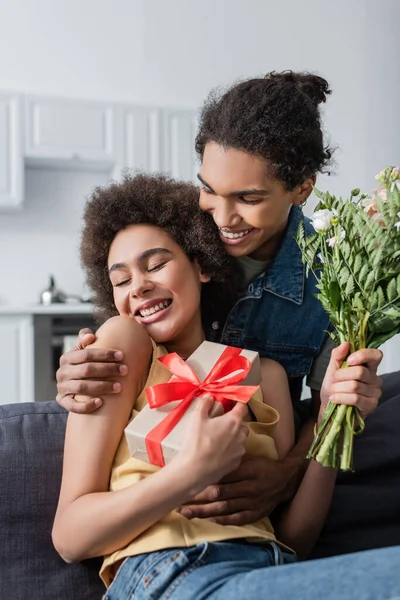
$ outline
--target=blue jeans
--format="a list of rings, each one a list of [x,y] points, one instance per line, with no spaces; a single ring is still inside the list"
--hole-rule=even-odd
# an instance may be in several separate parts
[[[362,552],[306,562],[297,563],[292,555],[282,553],[276,544],[271,543],[264,546],[239,543],[205,543],[189,548],[179,548],[140,555],[126,559],[119,569],[115,579],[102,600],[263,600],[400,600],[400,547],[387,548]]]

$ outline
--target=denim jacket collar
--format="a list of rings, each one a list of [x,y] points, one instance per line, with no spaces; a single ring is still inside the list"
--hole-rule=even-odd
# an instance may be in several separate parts
[[[296,206],[293,206],[289,216],[288,225],[277,254],[272,264],[267,270],[263,277],[263,286],[264,290],[300,305],[303,301],[305,277],[305,266],[302,262],[300,250],[294,237],[296,233],[299,222],[302,217],[302,210]],[[285,276],[281,275],[285,272]]]

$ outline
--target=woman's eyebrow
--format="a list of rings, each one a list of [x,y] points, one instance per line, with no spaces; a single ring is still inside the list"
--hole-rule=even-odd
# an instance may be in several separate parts
[[[145,251],[138,256],[138,262],[141,262],[157,254],[165,254],[172,255],[171,251],[165,248],[158,247],[156,248],[152,248]],[[127,263],[121,262],[117,262],[112,265],[108,270],[109,276],[113,271],[127,268]]]
[[[145,251],[139,255],[138,260],[141,261],[145,260],[157,254],[165,254],[172,255],[171,251],[165,248],[159,247],[155,248],[152,248],[148,250]]]

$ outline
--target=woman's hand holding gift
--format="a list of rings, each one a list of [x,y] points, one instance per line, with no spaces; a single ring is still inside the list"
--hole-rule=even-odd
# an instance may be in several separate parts
[[[245,443],[248,433],[247,427],[242,423],[247,411],[246,405],[238,402],[230,411],[223,415],[210,418],[209,414],[214,402],[212,396],[206,396],[196,406],[186,440],[180,452],[172,462],[180,462],[183,474],[193,480],[193,488],[195,495],[203,490],[209,485],[218,481],[226,475],[238,468],[245,453]]]

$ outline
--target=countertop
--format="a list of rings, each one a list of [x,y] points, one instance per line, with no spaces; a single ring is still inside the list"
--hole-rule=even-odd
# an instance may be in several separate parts
[[[8,305],[0,305],[0,315],[33,315],[38,314],[47,315],[45,314],[54,315],[61,314],[65,315],[72,314],[93,314],[93,305],[90,303],[68,303],[53,304],[46,306],[39,304],[35,304],[22,306]]]

